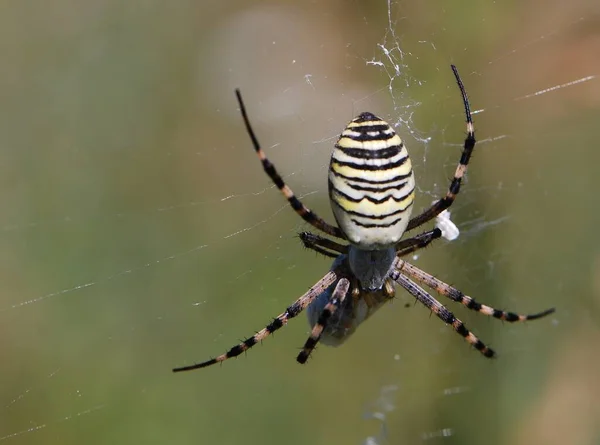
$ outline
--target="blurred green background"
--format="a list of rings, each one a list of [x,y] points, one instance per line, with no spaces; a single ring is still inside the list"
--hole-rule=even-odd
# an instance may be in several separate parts
[[[504,2],[191,2],[57,1],[4,2],[0,7],[0,208],[0,361],[0,444],[152,444],[177,443],[276,444],[442,443],[447,444],[592,444],[600,442],[600,361],[599,354],[600,254],[598,197],[600,78],[565,84],[600,74],[600,15],[596,0]],[[240,359],[194,373],[173,375],[170,368],[215,356],[260,328],[324,274],[331,262],[302,249],[295,233],[306,228],[264,176],[242,125],[232,89],[241,87],[260,141],[293,189],[320,214],[332,222],[326,191],[326,172],[331,147],[342,128],[356,113],[368,110],[396,124],[413,157],[420,191],[418,209],[446,191],[466,133],[459,95],[448,64],[458,65],[472,102],[479,144],[452,217],[463,231],[458,241],[438,243],[418,257],[416,264],[488,304],[526,313],[557,306],[556,316],[523,325],[509,325],[451,306],[462,320],[500,354],[489,363],[437,319],[400,292],[397,301],[378,312],[341,348],[320,347],[307,366],[296,365],[295,356],[309,329],[303,316]],[[561,84],[565,87],[537,95],[532,94]]]

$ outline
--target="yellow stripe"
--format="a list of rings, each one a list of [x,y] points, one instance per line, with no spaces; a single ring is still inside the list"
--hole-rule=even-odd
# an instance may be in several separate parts
[[[366,141],[360,141],[352,139],[344,134],[338,141],[336,145],[343,148],[370,149],[376,149],[387,148],[393,146],[399,146],[403,143],[401,139],[398,135],[394,135],[391,139],[385,139]],[[357,136],[361,134],[360,132]]]
[[[366,121],[360,122],[352,121],[348,124],[346,128],[350,129],[351,128],[365,127],[377,125],[380,125],[389,127],[388,123],[382,120],[374,120],[370,121]]]
[[[352,178],[361,178],[374,181],[382,181],[391,179],[397,176],[410,174],[413,169],[409,158],[403,165],[392,169],[384,170],[366,170],[338,164],[335,159],[332,159],[331,169],[335,172],[344,176]],[[379,164],[384,165],[390,162],[386,160],[385,164]]]
[[[380,216],[406,209],[413,203],[415,195],[414,191],[401,201],[397,202],[391,198],[385,202],[377,204],[365,199],[359,202],[354,202],[349,200],[344,197],[334,193],[333,197],[336,203],[344,210],[348,212],[356,212],[366,216],[364,217],[375,216]],[[400,214],[396,214],[392,216],[397,219]]]

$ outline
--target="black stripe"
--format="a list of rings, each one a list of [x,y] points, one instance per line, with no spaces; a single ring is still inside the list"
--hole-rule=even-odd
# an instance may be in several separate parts
[[[404,200],[414,191],[414,186],[411,190],[401,197],[397,198],[392,195],[389,195],[379,199],[366,195],[360,198],[354,198],[342,192],[335,187],[333,191],[348,200],[348,201],[357,203],[362,201],[365,199],[375,204],[380,204],[387,201],[391,199],[396,202],[400,202]]]
[[[351,217],[351,221],[357,225],[362,227],[365,228],[387,228],[395,225],[403,219],[403,217],[400,217],[395,220],[391,221],[393,222],[382,224],[384,223],[363,223]]]
[[[466,141],[465,139],[464,149],[459,162],[463,165],[468,165],[473,150],[476,142],[474,134],[468,134]]]
[[[482,351],[487,348],[486,347],[484,343],[480,340],[478,338],[476,342],[473,346],[479,351]],[[488,357],[489,357],[489,355],[485,355]]]
[[[461,184],[461,179],[463,178],[454,178],[451,183],[449,189],[450,193],[454,194],[452,195],[456,195],[459,193]]]
[[[311,352],[312,352],[318,343],[320,337],[314,338],[310,336],[305,343],[302,351],[298,355],[296,361],[301,364],[305,364],[309,357]]]
[[[468,329],[466,328],[462,322],[461,321],[455,329],[458,334],[466,338],[470,333]]]
[[[236,345],[227,352],[226,355],[227,358],[231,358],[235,357],[239,355],[245,351],[241,345]]]
[[[305,364],[308,359],[310,352],[301,351],[297,357],[297,362],[301,364]]]
[[[299,314],[303,309],[300,303],[297,302],[287,308],[286,311],[287,318],[289,319],[293,318]]]
[[[482,309],[481,304],[472,299],[471,298],[466,305],[466,307],[472,310],[479,311]],[[455,301],[460,301],[463,299],[461,298],[455,298],[454,294],[451,291],[448,296]]]
[[[297,212],[301,211],[304,207],[300,200],[297,199],[295,195],[291,194],[293,195],[288,198],[288,201],[293,209]],[[306,212],[307,215],[310,212]]]
[[[465,296],[465,294],[457,289],[451,288],[448,292],[448,297],[455,301],[460,302],[462,301]],[[471,298],[471,303],[467,303],[466,307],[467,306],[470,309],[479,310],[481,306],[472,299]]]
[[[394,130],[384,121],[378,120],[383,123],[373,123],[373,124],[366,122],[360,122],[362,124],[366,124],[368,125],[352,126],[350,125],[346,127],[344,131],[349,130],[347,131],[364,132],[383,132],[389,130]],[[353,121],[353,123],[359,123],[359,122]],[[376,122],[375,120],[371,122]]]
[[[393,163],[389,163],[382,165],[358,164],[351,162],[342,162],[332,158],[331,162],[343,167],[350,167],[358,170],[375,171],[382,171],[389,170],[401,167],[408,160],[408,156],[406,156]]]
[[[363,183],[376,185],[381,184],[388,184],[406,179],[412,175],[412,171],[406,174],[396,176],[390,179],[378,181],[376,180],[372,180],[360,177],[353,177],[347,176],[335,171],[331,167],[329,171],[336,176],[345,180],[350,181],[359,182]]]
[[[275,318],[266,328],[266,329],[270,334],[279,329],[282,327],[283,327],[283,321],[278,318]]]
[[[492,316],[496,318],[501,319],[504,317],[505,321],[510,322],[514,322],[519,320],[519,316],[517,314],[510,312],[505,312],[500,310],[494,309]]]
[[[342,151],[346,155],[354,158],[363,159],[388,159],[393,157],[399,154],[403,148],[403,144],[391,146],[386,148],[380,149],[356,148],[348,148],[342,147],[336,144],[336,148]],[[352,138],[354,140],[358,140],[353,138]]]
[[[346,129],[359,134],[344,134],[343,132],[340,138],[348,138],[352,140],[360,142],[369,141],[386,141],[392,138],[396,135],[394,132],[388,133],[384,133],[381,131],[374,130],[370,130],[371,127],[357,127],[352,128]],[[375,134],[369,134],[369,132],[375,132]]]
[[[346,185],[353,189],[358,191],[377,192],[381,193],[390,190],[399,190],[403,188],[403,187],[407,185],[408,181],[404,181],[398,184],[395,184],[382,187],[369,187],[353,184],[349,182],[345,182]]]
[[[312,337],[313,336],[309,337],[305,343],[304,347],[305,351],[302,351],[306,353],[307,351],[305,350],[312,350],[317,344],[319,340],[319,338],[318,337],[314,338]]]
[[[278,188],[280,190],[285,186],[284,182],[277,172],[273,164],[266,158],[262,160],[262,164],[265,171]]]
[[[317,324],[321,326],[324,329],[327,323],[327,322],[332,315],[332,310],[331,310],[327,308],[329,307],[325,306],[317,322]],[[335,305],[339,304],[339,300],[335,299],[329,304],[334,304],[334,311],[335,309]]]

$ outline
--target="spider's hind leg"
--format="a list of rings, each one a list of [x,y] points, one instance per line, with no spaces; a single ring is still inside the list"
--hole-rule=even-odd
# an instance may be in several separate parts
[[[448,298],[465,306],[469,309],[507,322],[522,322],[542,318],[555,312],[554,308],[547,309],[538,313],[530,314],[520,314],[508,311],[502,310],[480,303],[473,298],[465,294],[461,291],[430,274],[411,264],[400,259],[397,266],[404,274],[434,290],[439,294]]]
[[[335,283],[338,277],[338,270],[334,267],[321,279],[291,305],[281,314],[274,318],[273,321],[260,331],[245,340],[234,346],[225,353],[209,360],[195,364],[174,368],[172,372],[177,372],[188,371],[207,367],[238,356],[281,328],[291,319],[297,316],[313,302],[318,296],[323,294],[329,287]]]
[[[314,326],[309,337],[306,341],[302,350],[297,357],[297,361],[302,364],[306,363],[311,353],[314,349],[319,341],[323,332],[326,327],[328,322],[332,316],[344,301],[348,292],[350,285],[348,278],[341,278],[333,291],[328,302],[323,309],[319,317],[317,322]]]
[[[495,352],[484,344],[480,339],[467,329],[463,322],[454,316],[454,314],[418,285],[407,277],[401,274],[399,270],[395,269],[392,273],[392,278],[412,295],[421,303],[428,308],[439,318],[447,324],[452,326],[454,330],[483,355],[488,358],[494,358]]]

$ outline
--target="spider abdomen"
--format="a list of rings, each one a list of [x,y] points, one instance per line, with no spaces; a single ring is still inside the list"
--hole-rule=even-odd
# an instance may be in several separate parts
[[[349,123],[342,133],[333,150],[329,171],[329,191],[333,212],[340,228],[351,243],[365,250],[374,250],[386,248],[398,241],[406,229],[410,216],[414,199],[415,180],[410,159],[402,140],[386,122],[370,113],[364,112]]]

